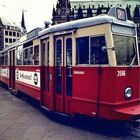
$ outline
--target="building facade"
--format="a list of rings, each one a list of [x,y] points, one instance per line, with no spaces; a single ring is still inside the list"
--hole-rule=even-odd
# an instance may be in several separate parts
[[[1,51],[4,47],[4,36],[3,32],[4,26],[2,23],[1,18],[0,19],[0,49]]]
[[[72,14],[70,2],[69,0],[58,0],[56,7],[56,9],[54,6],[53,10],[53,14],[52,17],[53,15],[52,21],[53,26],[55,24],[57,24],[69,21],[74,19],[74,13]]]
[[[24,17],[24,11],[22,11],[21,27],[19,27],[14,23],[10,21],[6,18],[4,17],[0,17],[0,51],[7,47],[15,42],[20,39],[21,36],[25,33],[26,33],[26,29]]]
[[[9,22],[10,21],[5,18],[0,18],[0,50],[2,50],[15,42],[22,36],[22,32],[20,28],[13,23]]]

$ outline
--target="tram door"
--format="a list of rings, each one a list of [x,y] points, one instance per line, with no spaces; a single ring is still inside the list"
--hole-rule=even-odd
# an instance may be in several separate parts
[[[50,87],[50,83],[49,78],[50,80],[49,75],[50,68],[49,61],[49,48],[50,50],[49,45],[49,40],[47,39],[48,40],[44,40],[42,43],[42,49],[41,47],[42,51],[41,49],[42,56],[41,54],[42,58],[41,57],[42,61],[42,65],[41,72],[41,77],[44,77],[42,78],[41,79],[41,88],[42,92],[41,101],[41,105],[45,107],[46,108],[50,109],[50,93],[49,95]]]
[[[70,98],[72,94],[72,40],[70,36],[59,36],[55,38],[55,92],[54,97],[55,107],[55,111],[58,112],[69,114],[70,112]]]
[[[9,87],[11,89],[15,89],[15,50],[11,50],[10,53],[10,60],[9,65],[10,63],[9,70],[9,82],[10,80]]]

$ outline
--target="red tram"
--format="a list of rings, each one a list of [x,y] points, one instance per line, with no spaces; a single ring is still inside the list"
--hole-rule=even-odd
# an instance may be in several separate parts
[[[140,73],[139,52],[138,48],[136,27],[134,23],[127,20],[126,11],[122,8],[116,7],[112,7],[107,15],[102,15],[52,26],[41,31],[38,28],[28,33],[12,46],[0,52],[0,82],[7,84],[10,90],[16,92],[21,91],[39,101],[42,107],[54,112],[70,115],[80,114],[110,120],[129,120],[138,119],[140,116]]]

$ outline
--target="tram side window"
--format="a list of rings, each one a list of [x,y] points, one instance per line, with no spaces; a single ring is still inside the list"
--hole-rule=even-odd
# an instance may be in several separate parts
[[[42,45],[42,65],[45,66],[45,53],[46,55],[45,51],[46,53],[45,43],[45,41]]]
[[[26,65],[33,65],[33,47],[29,47],[31,48],[28,48],[24,50],[23,59],[23,64]]]
[[[90,40],[90,64],[108,64],[108,60],[107,51],[102,51],[102,47],[106,47],[105,37],[103,36],[100,36],[96,37],[91,37]]]
[[[37,46],[34,46],[34,65],[39,65],[39,45],[35,45]]]
[[[1,54],[3,55],[0,57],[1,61],[0,59],[1,63],[0,61],[1,65],[3,65],[7,66],[8,64],[8,53],[6,52]]]
[[[22,65],[22,57],[23,53],[20,49],[20,51],[17,51],[16,54],[16,64],[18,65]]]
[[[89,64],[89,37],[79,37],[81,38],[77,38],[76,41],[76,54],[77,52],[76,57],[77,55],[76,60],[77,64]]]
[[[4,65],[4,53],[2,53],[1,60],[1,65]]]
[[[49,54],[50,44],[48,40],[47,45],[47,65],[49,66],[50,65]]]
[[[4,55],[5,65],[8,65],[8,54],[7,51]]]
[[[68,66],[72,66],[72,39],[70,38],[69,37],[66,41],[67,50],[66,51],[66,63],[67,61],[66,65]]]
[[[0,65],[2,65],[2,57],[0,53]]]

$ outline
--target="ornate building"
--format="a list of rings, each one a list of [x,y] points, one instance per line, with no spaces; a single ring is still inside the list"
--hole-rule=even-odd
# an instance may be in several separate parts
[[[69,0],[58,0],[56,7],[57,8],[53,8],[53,17],[52,21],[53,23],[51,24],[57,24],[69,21],[74,19],[74,13],[71,13],[74,11],[71,11],[71,6]]]

